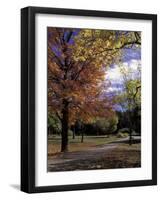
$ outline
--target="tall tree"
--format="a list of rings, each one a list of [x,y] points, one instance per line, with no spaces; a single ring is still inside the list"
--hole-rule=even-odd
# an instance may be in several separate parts
[[[77,119],[88,122],[92,121],[95,117],[106,117],[113,113],[112,108],[112,102],[105,96],[104,92],[108,86],[105,81],[105,74],[107,67],[108,67],[121,56],[122,49],[126,46],[140,44],[140,33],[132,32],[98,30],[81,29],[61,28],[55,28],[49,27],[48,30],[48,112],[54,112],[60,120],[62,124],[62,139],[61,152],[68,151],[68,129],[70,125],[74,124]]]
[[[115,99],[117,104],[120,104],[124,111],[126,110],[128,116],[128,120],[130,131],[129,143],[131,146],[132,142],[132,133],[135,122],[133,122],[133,114],[135,111],[140,109],[141,111],[141,68],[139,62],[136,66],[136,69],[132,69],[129,65],[129,67],[126,67],[123,65],[120,66],[120,71],[122,76],[123,82],[123,90],[121,94],[116,95],[116,97]]]

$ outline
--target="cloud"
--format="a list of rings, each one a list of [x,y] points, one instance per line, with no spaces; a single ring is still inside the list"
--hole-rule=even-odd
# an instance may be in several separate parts
[[[112,81],[120,80],[122,77],[118,66],[116,65],[111,69],[109,69],[106,73],[106,79]]]
[[[140,75],[139,70],[138,70],[141,65],[141,60],[131,59],[131,60],[127,62],[124,62],[120,65],[122,66],[116,65],[116,64],[111,67],[113,68],[109,68],[106,73],[105,77],[108,82],[110,81],[111,84],[110,87],[107,88],[106,92],[109,93],[114,93],[121,92],[123,90],[124,86],[124,81],[123,76],[120,70],[121,68],[121,67],[128,72],[129,72],[129,79],[135,79],[139,77]]]

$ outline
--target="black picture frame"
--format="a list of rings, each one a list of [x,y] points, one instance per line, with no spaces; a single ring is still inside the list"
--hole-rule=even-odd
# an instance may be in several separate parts
[[[157,15],[151,14],[126,13],[120,12],[112,12],[104,11],[86,10],[64,9],[56,8],[34,7],[28,7],[21,9],[21,190],[28,193],[47,192],[53,192],[73,190],[97,189],[104,188],[110,188],[125,187],[138,186],[157,185]],[[148,180],[127,181],[115,182],[110,182],[82,184],[70,185],[48,186],[36,187],[35,184],[35,117],[35,91],[36,93],[35,84],[35,19],[35,15],[39,13],[44,14],[56,14],[78,16],[82,16],[101,17],[129,19],[148,20],[152,20],[152,179]]]

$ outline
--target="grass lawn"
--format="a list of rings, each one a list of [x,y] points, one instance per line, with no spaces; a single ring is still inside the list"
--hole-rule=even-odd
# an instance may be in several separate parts
[[[84,136],[84,141],[85,142],[81,143],[81,136],[76,136],[73,140],[71,136],[69,136],[69,152],[80,151],[88,150],[89,148],[94,147],[98,145],[101,145],[110,143],[119,139],[118,137],[113,135],[109,135],[108,137],[106,136]],[[48,156],[52,156],[60,152],[61,146],[61,137],[57,136],[49,136],[48,139]]]
[[[141,145],[140,143],[131,145],[122,143],[123,144],[116,144],[115,148],[114,148],[100,152],[96,150],[95,151],[92,155],[92,157],[90,156],[91,152],[87,150],[85,155],[82,151],[80,152],[69,152],[62,155],[61,153],[56,154],[53,156],[48,156],[49,161],[48,166],[48,171],[52,172],[57,171],[65,171],[84,170],[105,169],[129,168],[131,168],[141,167]],[[75,159],[66,162],[66,158],[68,160],[73,159],[71,158],[75,155],[75,153],[78,159],[76,161]],[[60,163],[54,164],[54,159],[61,161]]]
[[[103,169],[127,168],[133,168],[141,166],[141,143],[134,144],[130,145],[125,143],[111,143],[115,141],[120,140],[116,135],[112,135],[108,136],[84,136],[84,141],[85,142],[81,143],[81,136],[76,136],[74,140],[72,137],[69,137],[69,152],[64,153],[60,153],[61,145],[61,137],[57,136],[48,137],[48,171],[65,171],[80,170]],[[111,145],[115,146],[112,148],[107,148]],[[102,146],[102,145],[110,143],[112,144]],[[54,162],[59,161],[58,164]],[[91,150],[92,147],[92,152]]]
[[[119,144],[117,148],[112,151],[110,155],[107,156],[107,159],[111,161],[111,162],[108,163],[109,168],[126,168],[137,167],[141,167],[141,143],[137,143],[139,144],[128,145],[130,144]]]

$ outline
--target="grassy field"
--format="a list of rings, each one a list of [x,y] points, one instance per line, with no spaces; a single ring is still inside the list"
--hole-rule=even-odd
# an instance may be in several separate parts
[[[81,136],[76,136],[75,139],[72,139],[72,138],[70,135],[69,140],[69,152],[80,151],[88,150],[89,148],[94,147],[96,146],[110,143],[119,139],[117,136],[111,135],[109,136],[98,136],[100,137],[94,136],[84,136],[84,141],[85,142],[81,143]],[[48,156],[51,156],[60,152],[61,146],[61,137],[57,136],[52,136],[48,137]]]
[[[70,152],[63,154],[59,153],[55,154],[52,156],[48,156],[48,170],[49,172],[60,171],[67,171],[84,170],[105,169],[129,168],[136,168],[141,167],[141,145],[140,143],[131,145],[122,143],[123,144],[118,143],[120,144],[114,144],[114,148],[108,149],[104,151],[102,149],[102,152],[98,151],[99,147],[95,149],[93,153],[92,152],[87,150],[85,154],[81,150],[80,152],[76,151]],[[54,162],[58,160],[62,162],[56,163]],[[91,156],[92,153],[92,158]]]
[[[125,144],[119,144],[116,149],[113,150],[111,154],[112,155],[108,155],[108,160],[112,161],[108,163],[109,168],[122,168],[141,167],[141,143],[137,144],[132,144],[134,145]]]

